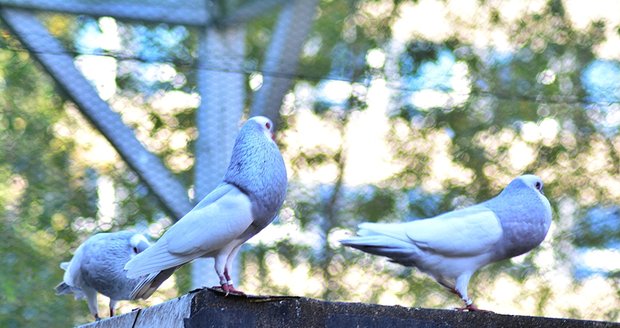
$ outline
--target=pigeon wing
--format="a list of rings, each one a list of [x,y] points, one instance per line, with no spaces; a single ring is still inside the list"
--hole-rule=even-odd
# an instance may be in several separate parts
[[[226,185],[229,190],[215,202],[203,207],[198,206],[170,229],[168,233],[168,250],[172,253],[178,255],[184,255],[197,252],[208,253],[220,249],[241,235],[253,222],[251,199],[234,186]]]
[[[503,233],[501,225],[495,213],[482,205],[477,205],[471,207],[446,213],[433,218],[410,222],[405,225],[405,232],[408,238],[421,249],[427,249],[446,256],[475,256],[489,251],[501,238]]]
[[[246,195],[234,186],[227,184],[221,184],[192,210],[171,227],[155,244],[136,256],[126,264],[127,276],[133,278],[181,265],[197,258],[218,250],[222,248],[242,234],[252,223],[251,201]]]

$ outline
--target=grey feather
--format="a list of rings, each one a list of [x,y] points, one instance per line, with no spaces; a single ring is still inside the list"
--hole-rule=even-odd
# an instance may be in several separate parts
[[[475,271],[490,263],[510,258],[527,252],[538,246],[544,239],[550,226],[552,217],[550,204],[542,192],[542,181],[537,176],[525,175],[514,179],[499,195],[485,202],[466,208],[443,214],[433,218],[402,223],[385,224],[375,223],[364,223],[359,226],[358,236],[340,241],[344,245],[349,246],[372,254],[389,257],[391,261],[415,267],[431,276],[442,285],[456,293],[465,301],[466,309],[473,310],[477,309],[467,295],[467,287],[469,280]]]
[[[546,197],[540,193],[535,191],[525,183],[523,179],[515,179],[496,197],[482,204],[492,210],[499,218],[503,233],[503,237],[496,250],[496,256],[495,260],[501,260],[517,256],[525,253],[531,250],[540,244],[545,238],[551,223],[551,214],[550,205]]]
[[[140,279],[128,279],[123,267],[132,257],[149,246],[145,237],[136,233],[127,231],[111,233],[99,233],[86,240],[76,251],[70,262],[63,262],[60,267],[66,270],[63,280],[55,289],[58,295],[73,293],[79,299],[85,298],[88,302],[91,313],[97,317],[96,293],[102,294],[110,298],[111,309],[117,300],[131,300],[130,294],[133,289],[139,283]]]
[[[287,187],[287,175],[285,165],[280,152],[275,143],[266,138],[258,137],[264,134],[259,124],[245,124],[240,131],[235,143],[230,163],[224,178],[224,182],[234,185],[248,195],[252,201],[254,220],[254,225],[260,230],[272,222],[283,203]]]
[[[55,287],[56,295],[62,295],[69,294],[73,293],[72,287],[63,282],[61,282]]]

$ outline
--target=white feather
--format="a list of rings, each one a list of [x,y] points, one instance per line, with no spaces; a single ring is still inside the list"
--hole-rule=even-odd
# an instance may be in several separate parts
[[[433,218],[405,223],[403,229],[408,238],[419,247],[423,249],[429,249],[437,253],[447,256],[475,256],[489,251],[502,237],[502,229],[498,218],[492,211],[481,205],[478,205],[447,213]]]
[[[210,203],[201,202],[193,209],[170,228],[155,244],[136,256],[125,265],[128,278],[135,278],[146,274],[150,274],[186,263],[194,259],[214,252],[225,247],[239,237],[253,222],[250,198],[236,188],[229,185],[221,185],[215,193],[219,196]]]
[[[143,243],[149,244],[149,243],[145,236],[141,234],[136,234],[132,236],[130,240],[130,245],[133,247],[135,247],[141,243],[139,242],[145,242]]]
[[[82,243],[76,250],[72,258],[69,262],[65,262],[61,263],[61,267],[65,270],[63,277],[63,282],[72,287],[76,287],[81,279],[81,267],[83,258],[84,248],[85,243]]]

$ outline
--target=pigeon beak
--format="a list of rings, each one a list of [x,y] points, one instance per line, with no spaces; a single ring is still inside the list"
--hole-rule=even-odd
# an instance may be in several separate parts
[[[275,143],[275,134],[274,133],[270,133],[271,137],[271,138]]]

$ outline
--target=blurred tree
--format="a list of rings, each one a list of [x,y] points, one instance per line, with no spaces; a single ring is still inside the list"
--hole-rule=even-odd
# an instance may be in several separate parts
[[[441,42],[415,37],[396,52],[391,27],[403,7],[410,4],[350,1],[324,4],[317,22],[316,36],[308,43],[320,49],[306,59],[304,69],[314,72],[323,66],[322,76],[344,80],[367,89],[359,103],[365,103],[371,81],[384,79],[393,86],[389,138],[396,161],[402,164],[402,170],[375,187],[351,188],[345,177],[346,166],[364,163],[350,163],[342,146],[329,149],[321,145],[294,153],[291,164],[294,176],[310,168],[316,171],[323,167],[333,169],[333,184],[317,186],[292,185],[305,191],[291,191],[289,206],[294,210],[282,222],[298,221],[300,232],[320,234],[321,243],[300,249],[295,239],[286,240],[288,248],[298,248],[301,252],[282,252],[282,242],[248,251],[246,262],[258,262],[259,277],[255,283],[261,292],[290,292],[291,288],[279,289],[268,272],[282,269],[273,258],[290,262],[289,254],[296,254],[295,263],[309,261],[310,273],[324,288],[311,295],[329,299],[394,302],[393,294],[400,299],[399,303],[420,306],[446,306],[456,301],[423,275],[339,246],[336,240],[359,222],[404,220],[428,217],[492,197],[514,177],[525,172],[539,173],[547,183],[546,192],[554,207],[556,221],[547,245],[517,259],[496,264],[478,274],[477,281],[492,281],[506,273],[517,284],[533,284],[533,275],[544,275],[534,289],[525,289],[515,295],[514,302],[524,298],[533,298],[537,315],[559,311],[575,317],[617,320],[620,314],[616,306],[594,305],[587,309],[561,304],[564,292],[574,287],[556,290],[547,272],[584,270],[578,254],[586,243],[589,249],[617,249],[619,237],[617,210],[607,210],[605,215],[584,215],[604,204],[616,204],[620,201],[617,189],[619,138],[616,128],[609,132],[607,115],[618,110],[617,99],[608,95],[620,93],[617,87],[600,94],[584,85],[584,77],[591,64],[598,61],[595,50],[605,39],[605,22],[595,21],[586,29],[574,28],[560,1],[550,1],[538,11],[528,12],[513,22],[503,19],[496,4],[483,2],[477,12],[488,13],[489,21],[457,28]],[[346,101],[326,102],[318,96],[313,108],[318,117],[336,127],[344,141],[351,113],[366,108],[357,104],[356,93],[352,92]],[[476,48],[468,34],[472,30],[503,29],[514,51]],[[374,48],[380,48],[388,58],[383,68],[372,67],[368,57]],[[432,89],[439,105],[418,105],[412,98]],[[587,275],[601,275],[617,290],[618,272],[588,271]],[[454,74],[456,69],[462,70],[468,87],[462,88],[444,75]],[[491,288],[479,283],[472,286],[474,296],[491,294]],[[541,254],[550,248],[557,262],[541,262]],[[441,170],[437,158],[447,155],[450,166]],[[604,299],[619,305],[619,294],[611,292]],[[289,116],[289,126],[297,127],[299,114]],[[447,67],[453,70],[439,77],[436,72]],[[395,57],[397,72],[389,62],[389,57]],[[250,264],[247,279],[256,273]],[[435,185],[431,193],[423,192],[430,185]],[[572,286],[580,286],[580,280],[573,280]],[[337,25],[328,17],[339,17]],[[318,80],[319,91],[324,80]]]
[[[58,261],[69,251],[69,247],[77,239],[77,231],[70,229],[72,217],[93,217],[96,213],[96,191],[92,187],[92,178],[87,171],[71,169],[70,154],[74,148],[72,142],[63,142],[54,136],[53,126],[64,117],[61,98],[56,96],[50,80],[36,69],[25,52],[16,52],[4,49],[0,51],[0,64],[2,75],[0,126],[0,170],[2,177],[0,181],[0,234],[3,241],[1,245],[0,295],[0,325],[4,327],[21,327],[35,325],[70,325],[74,323],[74,315],[56,316],[57,313],[75,313],[79,305],[69,299],[55,299],[52,289],[62,276]],[[4,42],[12,42],[4,33]]]
[[[514,177],[527,171],[541,175],[546,182],[545,190],[554,208],[554,225],[545,245],[529,254],[482,270],[471,285],[473,296],[499,311],[610,320],[620,318],[619,272],[591,269],[580,262],[587,252],[617,250],[620,239],[619,210],[620,141],[617,120],[620,91],[612,82],[620,73],[603,80],[602,75],[620,71],[617,61],[602,61],[595,51],[607,38],[605,21],[594,21],[586,28],[576,28],[560,1],[549,1],[509,19],[499,3],[481,1],[475,8],[476,22],[462,19],[458,12],[445,9],[451,2],[437,2],[437,10],[444,7],[450,32],[440,37],[403,33],[403,20],[417,9],[415,1],[323,1],[303,54],[292,92],[285,99],[279,141],[288,162],[291,179],[288,197],[279,220],[243,251],[242,287],[252,292],[299,294],[333,300],[349,300],[430,307],[449,307],[459,302],[422,274],[343,247],[337,242],[362,221],[402,221],[429,217],[494,196]],[[58,263],[69,258],[69,253],[91,233],[140,225],[156,238],[170,222],[147,190],[107,144],[54,89],[19,46],[3,29],[1,56],[0,168],[1,236],[9,242],[1,244],[0,325],[9,327],[34,325],[63,326],[88,320],[84,304],[53,295],[52,287],[62,278]],[[47,25],[81,61],[89,55],[113,58],[110,102],[149,150],[159,155],[178,177],[190,188],[195,137],[194,111],[198,103],[195,83],[197,30],[178,26],[129,24],[102,19],[45,15]],[[393,174],[371,185],[349,181],[349,169],[363,164],[348,158],[354,138],[350,134],[359,118],[370,110],[377,93],[387,94],[387,146],[398,168]],[[247,28],[247,59],[248,92],[258,91],[262,75],[276,72],[259,72],[276,17],[275,13],[252,21]],[[599,302],[585,306],[577,295],[596,285]],[[506,35],[507,48],[487,41],[482,47],[474,36],[491,40],[497,33]],[[118,43],[86,42],[97,33],[118,37]],[[187,272],[181,272],[175,278],[179,294],[188,290]],[[309,132],[319,142],[299,141],[299,136]],[[32,272],[32,282],[15,278]],[[105,190],[115,196],[106,201]]]

